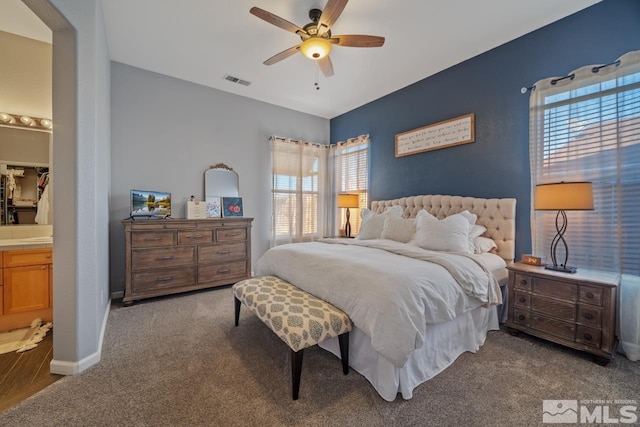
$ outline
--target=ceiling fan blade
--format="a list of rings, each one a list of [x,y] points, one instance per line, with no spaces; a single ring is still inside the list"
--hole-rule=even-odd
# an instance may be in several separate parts
[[[301,33],[306,35],[307,33],[305,30],[290,22],[284,19],[265,10],[261,9],[257,7],[253,7],[250,9],[250,13],[258,17],[271,24],[293,33],[296,34]]]
[[[385,41],[384,37],[377,36],[363,35],[339,35],[331,37],[330,43],[336,44],[340,46],[353,47],[379,47],[383,45]]]
[[[334,75],[334,71],[333,66],[331,60],[329,56],[325,56],[324,58],[320,59],[317,61],[320,68],[325,77],[330,77]]]
[[[326,33],[339,17],[340,16],[348,1],[349,0],[329,0],[326,5],[318,21],[317,28],[317,35],[322,36]]]
[[[277,54],[273,56],[265,61],[264,62],[265,65],[272,65],[289,57],[293,55],[299,51],[300,47],[300,45],[296,45]]]

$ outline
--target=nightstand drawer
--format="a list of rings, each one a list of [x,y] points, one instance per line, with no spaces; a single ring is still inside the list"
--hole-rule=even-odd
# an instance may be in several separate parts
[[[545,316],[535,314],[531,316],[530,325],[531,328],[562,338],[573,341],[575,336],[576,327],[575,324],[554,319],[549,318]]]
[[[600,308],[583,305],[578,305],[578,322],[583,325],[599,328],[601,327],[602,311]]]
[[[533,284],[533,292],[543,294],[546,296],[561,298],[571,301],[577,301],[578,288],[577,285],[543,278],[536,277]]]
[[[514,296],[514,306],[520,307],[529,308],[531,304],[531,294],[530,294],[526,292],[517,291],[516,289]]]
[[[582,326],[578,326],[575,341],[579,343],[585,344],[596,347],[600,347],[601,343],[601,331],[599,330],[589,328]]]
[[[578,301],[583,302],[595,305],[601,306],[602,304],[603,288],[599,287],[587,286],[580,286],[579,295]]]
[[[533,280],[531,276],[519,274],[515,274],[515,280],[514,284],[516,288],[518,288],[530,290]]]
[[[513,322],[528,326],[529,325],[530,317],[530,312],[527,310],[514,309],[514,317]]]
[[[576,307],[574,303],[561,301],[556,299],[547,298],[539,295],[532,295],[531,309],[535,312],[540,313],[571,322],[575,322],[576,316]]]

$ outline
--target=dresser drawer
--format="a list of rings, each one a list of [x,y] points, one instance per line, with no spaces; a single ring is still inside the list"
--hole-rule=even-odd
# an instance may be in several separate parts
[[[548,298],[536,294],[532,295],[531,309],[535,312],[547,315],[571,322],[575,322],[576,316],[576,306],[574,303]]]
[[[132,248],[154,247],[165,246],[172,246],[176,244],[175,232],[171,230],[163,231],[165,230],[159,230],[157,231],[136,231],[131,233],[131,244]]]
[[[536,314],[531,314],[530,327],[537,330],[562,338],[573,341],[575,336],[576,327],[574,323],[565,322]]]
[[[210,243],[213,241],[213,237],[212,230],[200,230],[198,231],[178,231],[178,245],[190,245],[204,243]]]
[[[239,261],[235,262],[231,262],[224,264],[198,265],[198,284],[213,282],[219,284],[229,284],[247,277],[247,265],[246,261]]]
[[[571,301],[577,301],[578,286],[574,284],[557,281],[536,277],[533,284],[533,292],[543,294],[546,296],[561,298]]]
[[[190,265],[195,264],[196,260],[195,253],[195,247],[183,246],[185,247],[176,247],[140,250],[131,250],[132,262],[132,270],[134,271],[157,268],[168,267],[183,265]]]
[[[597,328],[601,328],[602,320],[602,310],[601,308],[585,305],[578,305],[578,316],[577,320],[580,324],[588,326]]]
[[[580,288],[578,301],[583,302],[599,306],[602,306],[603,288],[598,287],[581,285]]]
[[[150,271],[133,273],[132,284],[133,290],[141,293],[158,290],[191,285],[195,285],[196,280],[195,267],[177,267],[175,268],[158,269]]]
[[[519,288],[523,289],[530,290],[532,285],[533,280],[531,276],[520,274],[515,274],[515,280],[514,285],[516,289]]]
[[[237,243],[230,243],[222,245],[216,245],[198,246],[198,263],[220,263],[232,260],[244,260],[247,256],[247,246],[245,242],[241,242]]]
[[[586,327],[582,326],[578,326],[575,340],[576,342],[596,347],[601,347],[601,331],[599,330]]]
[[[215,230],[216,240],[218,242],[234,241],[243,240],[247,239],[247,228],[218,228]]]
[[[518,291],[516,290],[514,294],[514,306],[526,308],[529,308],[531,305],[531,295],[530,293]]]

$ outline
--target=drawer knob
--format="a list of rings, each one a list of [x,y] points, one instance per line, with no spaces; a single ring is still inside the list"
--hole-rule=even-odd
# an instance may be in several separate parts
[[[192,236],[187,236],[187,239],[199,239],[203,237],[202,235],[196,235]]]
[[[520,285],[525,285],[527,284],[527,280],[526,279],[522,279],[521,281],[520,279]]]
[[[587,333],[586,333],[582,335],[585,340],[591,341],[593,338],[591,334]]]
[[[520,297],[519,300],[519,302],[524,303],[526,302],[526,298],[524,297]]]
[[[594,294],[592,292],[588,292],[584,295],[586,295],[586,298],[592,299],[594,298]]]
[[[585,313],[583,316],[584,318],[588,320],[592,320],[594,318],[593,314],[589,313]]]
[[[518,320],[523,321],[524,321],[526,317],[524,315],[521,314],[518,316]]]
[[[157,257],[156,260],[169,260],[173,259],[173,256],[164,256],[160,257]]]
[[[222,270],[217,270],[217,273],[220,274],[226,274],[230,273],[230,269],[220,269]]]
[[[157,281],[169,281],[173,280],[173,277],[169,276],[165,277],[161,277],[157,278]]]
[[[221,255],[225,255],[230,253],[230,250],[224,250],[222,251],[218,251],[217,254]]]

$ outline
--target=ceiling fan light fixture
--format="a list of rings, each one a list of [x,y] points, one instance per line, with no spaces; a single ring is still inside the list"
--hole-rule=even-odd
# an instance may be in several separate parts
[[[321,59],[325,57],[330,53],[332,46],[331,42],[327,39],[322,37],[311,37],[303,42],[300,46],[300,51],[308,58],[313,60],[317,60]]]

